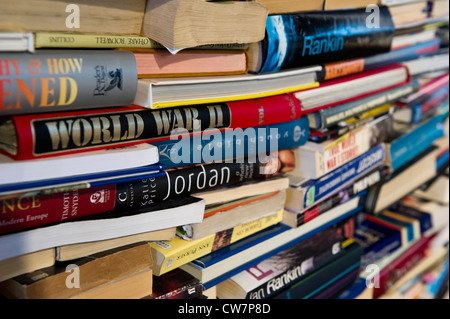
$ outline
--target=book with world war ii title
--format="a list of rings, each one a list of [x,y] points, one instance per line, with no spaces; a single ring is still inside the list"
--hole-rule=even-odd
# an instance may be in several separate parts
[[[135,106],[67,112],[58,112],[46,114],[23,115],[1,118],[0,123],[0,151],[16,159],[29,159],[54,156],[149,142],[154,142],[162,140],[169,140],[173,129],[183,129],[180,134],[176,134],[175,138],[195,133],[200,133],[209,128],[223,131],[227,129],[245,129],[300,119],[301,111],[299,102],[291,95],[285,94],[265,98],[221,103],[189,106],[158,110],[151,110]]]

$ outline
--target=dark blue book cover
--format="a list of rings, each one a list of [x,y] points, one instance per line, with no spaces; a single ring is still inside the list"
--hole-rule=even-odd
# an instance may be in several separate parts
[[[402,246],[402,237],[400,231],[366,219],[358,227],[355,232],[355,241],[363,247],[364,249],[363,265],[368,265],[374,263]]]
[[[296,14],[274,15],[269,16],[266,23],[266,37],[260,44],[259,48],[261,59],[260,68],[251,66],[250,71],[266,73],[312,65],[363,57],[387,52],[390,50],[395,30],[391,15],[387,7],[381,6],[379,10],[379,19],[374,19],[376,12],[368,12],[364,9],[306,12]]]
[[[421,233],[423,234],[427,231],[433,227],[431,214],[430,214],[426,212],[422,212],[412,207],[410,207],[403,205],[399,203],[396,203],[389,209],[396,213],[402,215],[406,217],[413,218],[419,220],[421,228]]]

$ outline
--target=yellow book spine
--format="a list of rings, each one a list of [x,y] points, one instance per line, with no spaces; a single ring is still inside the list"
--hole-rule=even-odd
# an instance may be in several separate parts
[[[74,34],[50,32],[35,32],[35,48],[93,48],[104,49],[125,48],[148,49],[161,49],[165,47],[155,41],[148,38],[149,37],[135,36],[120,36],[106,35],[84,34]]]
[[[252,99],[256,99],[271,96],[300,91],[303,90],[318,87],[319,83],[317,82],[312,84],[296,87],[280,90],[275,90],[273,91],[254,94],[233,96],[229,97],[212,98],[180,101],[166,102],[154,102],[151,108],[155,109],[158,108],[179,107],[191,105],[202,104],[218,103]]]
[[[155,268],[155,273],[160,275],[179,267],[191,261],[204,256],[220,248],[215,244],[218,238],[217,233],[194,241],[187,241],[178,237],[177,237],[170,241],[150,242],[151,249],[154,251],[151,255],[155,256],[155,250],[164,256],[164,259],[161,265],[155,265],[158,269]],[[249,236],[259,231],[281,222],[283,215],[283,210],[280,210],[274,215],[259,219],[255,221],[233,228],[229,241],[225,240],[229,244],[233,243],[239,240]]]

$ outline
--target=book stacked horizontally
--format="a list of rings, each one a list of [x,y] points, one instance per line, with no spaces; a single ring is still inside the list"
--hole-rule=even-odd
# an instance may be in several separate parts
[[[448,39],[448,10],[435,10],[444,2],[407,1],[384,3],[369,7],[371,1],[325,1],[324,11],[268,16],[266,40],[251,45],[250,50],[253,54],[249,69],[270,73],[318,64],[324,67],[319,74],[319,87],[295,92],[294,96],[300,101],[303,117],[309,118],[310,136],[308,142],[295,150],[295,169],[289,173],[290,180],[283,221],[299,234],[309,226],[314,229],[312,237],[304,236],[294,245],[286,245],[281,251],[258,262],[217,285],[218,298],[267,299],[380,298],[397,279],[390,276],[406,264],[410,267],[421,258],[426,257],[431,246],[438,247],[436,255],[443,270],[442,261],[447,258],[444,238],[438,243],[432,240],[436,234],[444,235],[448,224],[448,204],[416,207],[416,215],[398,206],[405,196],[440,176],[439,172],[448,167]],[[335,238],[315,223],[322,219],[344,220],[353,215],[353,238]],[[378,268],[380,286],[368,285]],[[372,51],[370,45],[386,48],[385,53]],[[358,37],[357,20],[362,30],[369,28]],[[349,34],[355,33],[354,45],[350,45]],[[429,223],[427,227],[416,227],[426,219]],[[438,179],[447,190],[448,180]],[[378,41],[374,40],[378,32],[384,36]],[[340,235],[345,233],[334,225]],[[344,228],[348,231],[350,218]],[[379,264],[389,259],[388,264]]]
[[[442,242],[430,238],[443,231],[448,200],[433,208],[415,205],[416,216],[404,207],[410,193],[423,201],[449,182],[441,173],[448,165],[448,25],[445,1],[402,1],[367,7],[369,1],[269,1],[140,0],[126,1],[80,1],[76,4],[50,0],[4,1],[0,6],[0,152],[0,293],[9,298],[203,298],[349,298],[366,293],[364,267],[374,263],[389,273],[379,261],[389,256],[400,265],[399,254],[419,255],[434,246],[444,261]],[[374,240],[373,232],[384,233],[383,239]],[[374,290],[371,297],[379,297],[386,291]]]

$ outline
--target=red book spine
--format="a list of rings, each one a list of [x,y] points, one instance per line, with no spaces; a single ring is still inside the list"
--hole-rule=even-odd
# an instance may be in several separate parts
[[[63,112],[32,115],[23,115],[13,117],[18,139],[18,148],[17,155],[6,154],[19,160],[57,156],[148,142],[153,142],[170,139],[171,132],[177,128],[186,129],[189,134],[200,134],[204,129],[213,128],[223,131],[227,129],[246,128],[280,123],[299,119],[301,115],[301,107],[299,101],[289,94],[285,94],[265,98],[195,106],[150,110],[134,106],[118,108],[100,109],[85,111]]]
[[[403,82],[376,90],[373,90],[366,93],[355,96],[317,107],[305,110],[306,109],[302,109],[302,114],[306,114],[315,112],[325,108],[327,108],[346,103],[372,95],[374,95],[409,83],[411,79],[407,66],[395,65],[391,65],[393,66],[384,67],[348,76],[341,78],[330,80],[324,82],[318,87],[305,90],[312,90],[351,81],[357,81],[365,77],[400,68],[404,68],[407,72],[407,79]]]
[[[380,298],[386,291],[409,271],[413,268],[427,255],[430,244],[432,237],[423,237],[399,257],[380,271],[378,285],[379,286],[375,285],[374,290],[374,299]]]
[[[69,191],[62,193],[43,195],[37,195],[29,197],[5,199],[0,201],[0,234],[4,234],[38,227],[62,222],[73,219],[114,210],[116,195],[116,190],[114,185],[108,186]]]

